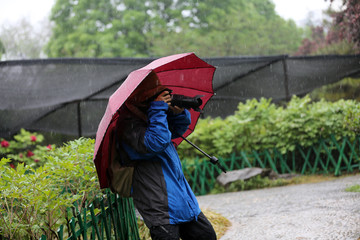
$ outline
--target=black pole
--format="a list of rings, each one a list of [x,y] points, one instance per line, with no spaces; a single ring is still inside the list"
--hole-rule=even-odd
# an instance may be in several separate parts
[[[283,66],[284,78],[284,85],[285,93],[285,97],[287,101],[290,101],[291,99],[289,91],[288,73],[288,69],[286,59],[288,57],[284,57],[282,61]]]
[[[81,112],[80,103],[81,103],[80,100],[77,104],[77,112],[78,128],[78,134],[80,138],[82,135],[82,129],[81,116]]]
[[[211,163],[218,166],[225,174],[226,172],[226,171],[224,167],[220,164],[218,158],[214,157],[216,156],[211,156],[209,155],[193,143],[181,135],[179,136],[188,143],[199,151],[204,155],[209,158]]]

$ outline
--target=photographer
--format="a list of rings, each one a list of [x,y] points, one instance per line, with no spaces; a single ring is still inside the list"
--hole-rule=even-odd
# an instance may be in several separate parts
[[[196,198],[184,176],[179,157],[171,139],[178,137],[186,131],[191,121],[189,110],[175,106],[171,106],[171,93],[155,81],[157,84],[151,88],[140,88],[132,94],[125,104],[127,111],[127,116],[124,121],[122,132],[121,146],[125,151],[128,158],[135,163],[132,188],[132,195],[136,207],[142,216],[150,232],[152,239],[177,240],[181,238],[185,240],[211,240],[216,239],[216,234],[211,224],[201,211]],[[153,101],[145,101],[156,95]],[[157,79],[155,74],[148,77]]]

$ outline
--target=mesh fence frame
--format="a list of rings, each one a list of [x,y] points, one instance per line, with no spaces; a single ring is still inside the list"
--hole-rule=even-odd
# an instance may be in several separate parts
[[[94,136],[101,118],[105,111],[108,98],[121,84],[130,72],[146,65],[155,59],[153,58],[74,59],[52,59],[9,61],[0,62],[0,95],[3,99],[0,103],[0,137],[8,137],[15,133],[21,128],[36,131],[40,130],[78,136]],[[303,95],[321,86],[339,81],[346,77],[360,77],[360,55],[335,55],[292,57],[285,55],[278,56],[202,58],[217,68],[214,77],[213,84],[215,95],[204,109],[203,117],[225,117],[234,113],[239,103],[253,98],[260,99],[261,97],[272,98],[274,102],[290,99],[292,95]]]

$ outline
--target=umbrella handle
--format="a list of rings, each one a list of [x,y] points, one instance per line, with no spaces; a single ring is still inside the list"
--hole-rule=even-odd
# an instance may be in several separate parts
[[[209,155],[193,143],[181,135],[179,136],[188,143],[199,151],[204,155],[209,158],[211,163],[218,166],[225,174],[226,172],[226,171],[224,167],[220,164],[219,160],[215,156],[211,156]]]
[[[215,165],[217,165],[225,174],[226,172],[225,168],[221,165],[218,159],[218,158],[215,157],[215,156],[211,156],[213,157],[210,157],[210,162]]]

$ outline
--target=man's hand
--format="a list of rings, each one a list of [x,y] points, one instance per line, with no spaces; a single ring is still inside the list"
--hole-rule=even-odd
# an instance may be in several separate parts
[[[182,113],[184,110],[184,108],[181,108],[177,106],[171,106],[170,104],[169,108],[173,113],[177,115],[178,114]]]
[[[183,112],[184,110],[184,108],[181,108],[177,106],[171,106],[171,95],[169,91],[165,91],[161,93],[154,101],[163,101],[168,104],[170,110],[175,114],[179,114]]]
[[[163,101],[168,104],[169,108],[171,104],[171,96],[169,91],[165,91],[161,93],[154,101]]]

